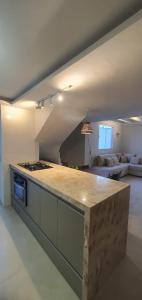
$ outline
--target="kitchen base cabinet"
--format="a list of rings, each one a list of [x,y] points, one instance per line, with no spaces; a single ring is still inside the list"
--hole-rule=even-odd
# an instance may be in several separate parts
[[[47,236],[52,242],[52,243],[56,245],[57,243],[57,233],[58,209],[58,198],[52,194],[45,190],[41,188],[40,191],[41,212],[41,228]]]
[[[36,184],[35,184],[29,180],[28,179],[27,186],[27,203],[26,210],[27,212],[31,217],[41,228],[54,245],[55,243],[56,245],[57,237],[57,213],[58,201],[57,197],[53,195]]]
[[[40,187],[34,183],[28,180],[27,185],[27,203],[26,210],[27,212],[31,217],[34,221],[35,222],[40,226],[41,222],[41,194]]]
[[[83,219],[83,215],[69,205],[66,205],[64,201],[60,198],[41,187],[30,180],[23,177],[24,180],[26,180],[26,190],[27,198],[24,205],[18,200],[13,191],[15,172],[11,172],[12,194],[11,192],[12,200],[12,204],[20,216],[30,229],[41,245],[69,283],[76,293],[81,299],[82,285],[82,265],[83,259],[82,255],[83,249]],[[65,242],[63,241],[65,238]]]
[[[82,276],[83,268],[83,253],[84,233],[84,219],[83,214],[82,214],[73,208],[62,201],[59,201],[58,206],[58,248],[64,256],[78,273]]]
[[[44,233],[40,228],[30,217],[24,209],[13,199],[12,202],[13,206],[17,212],[32,232],[40,244],[54,263],[76,293],[79,297],[81,300],[82,294],[82,278],[71,266],[63,256],[58,250],[50,241]]]
[[[51,163],[52,169],[48,169],[43,171],[30,172],[16,164],[11,164],[11,170],[21,176],[14,177],[14,189],[12,188],[13,205],[35,236],[50,257],[74,290],[82,300],[94,300],[113,271],[124,257],[126,253],[129,207],[130,191],[130,187],[124,183],[115,181],[83,172],[57,165]],[[29,181],[37,185],[39,196],[36,202],[31,191],[30,210],[26,205],[28,201],[25,196],[26,187]],[[49,212],[53,208],[51,220]],[[33,203],[36,203],[36,208],[32,208]],[[42,193],[41,190],[47,191],[47,194]],[[48,193],[55,197],[49,197]],[[54,243],[50,241],[53,239]]]

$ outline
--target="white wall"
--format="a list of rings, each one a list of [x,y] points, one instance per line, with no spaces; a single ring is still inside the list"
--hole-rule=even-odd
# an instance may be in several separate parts
[[[85,116],[86,113],[75,107],[68,106],[70,105],[64,101],[61,103],[56,103],[56,104],[51,112],[48,117],[48,118],[38,136],[38,141],[40,145],[40,159],[50,160],[56,163],[60,163],[60,148],[63,143],[75,129]]]
[[[39,137],[41,130],[42,132],[42,129],[44,126],[48,118],[54,107],[53,105],[48,106],[50,107],[46,107],[43,109],[36,109],[35,112],[35,137],[38,141],[38,135]]]
[[[135,154],[142,155],[142,125],[122,125],[122,132],[121,147],[121,151],[123,152]]]
[[[120,151],[121,145],[121,132],[122,132],[121,128],[121,124],[113,121],[104,121],[102,122],[97,122],[91,123],[93,128],[93,133],[90,135],[86,136],[85,143],[85,164],[90,164],[90,161],[93,161],[93,159],[96,155],[108,153],[115,153]],[[99,125],[102,124],[108,125],[113,127],[113,144],[112,149],[104,150],[102,150],[98,149],[99,133]]]
[[[106,121],[102,122],[97,122],[91,123],[93,128],[93,133],[90,135],[81,135],[81,128],[79,125],[73,132],[65,141],[62,145],[61,148],[61,154],[62,160],[68,162],[69,164],[86,165],[91,164],[91,161],[92,163],[94,157],[99,154],[111,153],[115,153],[120,151],[121,143],[121,124],[116,122],[110,121]],[[99,126],[100,124],[104,124],[109,125],[113,127],[113,145],[112,149],[106,150],[102,150],[98,149],[99,130]]]
[[[13,162],[21,162],[37,160],[38,158],[38,146],[35,141],[35,112],[32,110],[18,108],[10,105],[1,105],[1,164],[1,171],[2,175],[1,177],[2,181],[1,186],[1,200],[4,205],[10,205],[10,183],[9,168],[9,164]]]
[[[61,147],[60,150],[61,162],[66,163],[68,163],[68,165],[76,165],[80,166],[84,165],[85,146],[85,136],[81,134],[81,130],[82,124],[80,124],[69,136],[64,142]]]

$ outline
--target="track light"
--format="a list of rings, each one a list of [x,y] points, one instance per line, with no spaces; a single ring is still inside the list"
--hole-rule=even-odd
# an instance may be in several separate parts
[[[44,100],[40,101],[37,103],[36,109],[43,109],[45,107],[44,102]]]
[[[37,103],[36,109],[41,109],[45,107],[46,101],[50,103],[48,104],[53,104],[52,100],[54,97],[60,102],[62,102],[64,97],[63,96],[63,92],[72,88],[73,86],[71,85],[69,85],[67,86],[60,91],[59,90],[52,94],[47,95],[47,97],[40,99]]]
[[[36,109],[41,109],[41,107],[40,102],[37,102]]]
[[[41,109],[43,109],[45,107],[44,102],[44,100],[42,100],[41,103]]]

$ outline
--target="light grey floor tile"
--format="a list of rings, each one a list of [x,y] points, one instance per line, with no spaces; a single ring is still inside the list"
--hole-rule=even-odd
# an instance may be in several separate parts
[[[72,300],[78,300],[78,298],[71,288],[44,251],[24,223],[12,208],[5,208],[0,207],[0,300],[65,300],[63,299]]]
[[[122,181],[127,183],[131,185],[130,213],[129,216],[129,229],[127,249],[127,255],[120,265],[113,273],[111,277],[106,284],[95,300],[142,300],[142,178],[135,177],[131,176],[127,176],[123,178],[122,177]]]

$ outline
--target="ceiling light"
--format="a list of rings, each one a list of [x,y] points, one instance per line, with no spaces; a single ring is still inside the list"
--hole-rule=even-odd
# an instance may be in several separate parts
[[[90,134],[94,131],[93,130],[91,123],[86,121],[87,122],[84,122],[82,127],[81,130],[81,134],[86,134],[84,135],[89,134]]]
[[[70,84],[71,85],[69,85],[62,89],[65,91],[70,89],[74,86]]]
[[[57,97],[58,101],[61,102],[63,101],[63,91],[65,91],[70,89],[74,86],[70,84],[70,85],[67,86],[60,91],[59,90],[52,94],[47,95],[45,98],[40,99],[37,103],[37,104],[36,108],[39,109],[44,108],[46,103],[45,103],[46,101],[50,102],[51,105],[52,103],[52,99],[55,97]]]
[[[119,119],[117,120],[125,123],[128,123],[128,121],[124,119]]]
[[[139,117],[131,117],[130,119],[134,121],[141,122],[141,118]]]
[[[58,96],[58,101],[62,102],[63,101],[63,97],[62,93],[59,93]]]

